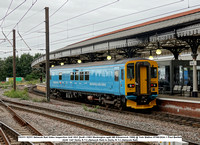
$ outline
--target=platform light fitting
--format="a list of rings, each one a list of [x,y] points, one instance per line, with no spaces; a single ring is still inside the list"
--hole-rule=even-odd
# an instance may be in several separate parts
[[[79,59],[77,62],[78,62],[79,64],[83,62]]]
[[[151,54],[149,57],[150,60],[153,60],[154,58]]]
[[[107,60],[111,60],[112,58],[109,54],[107,57]]]
[[[149,60],[153,60],[154,59],[152,55],[152,51],[150,49],[150,53]]]
[[[156,52],[157,55],[159,55],[163,52],[159,49],[157,49]]]
[[[54,65],[51,65],[51,67],[54,67]]]
[[[59,64],[62,66],[65,64],[63,62]]]

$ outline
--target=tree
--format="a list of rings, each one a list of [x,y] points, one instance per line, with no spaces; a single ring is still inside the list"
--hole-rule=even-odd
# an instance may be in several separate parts
[[[17,66],[18,68],[18,74],[17,72],[18,76],[22,77],[26,77],[26,75],[31,73],[32,71],[31,64],[33,60],[33,56],[32,56],[29,54],[22,54],[20,58]]]
[[[6,73],[4,68],[5,66],[5,61],[0,58],[0,81],[5,81],[6,77]]]
[[[43,54],[38,53],[34,55],[36,56],[32,56],[29,54],[24,54],[19,57],[17,55],[16,60],[16,76],[19,77],[23,77],[28,80],[39,79],[42,74],[42,70],[40,69],[31,68],[31,64],[33,60],[41,56]],[[4,60],[0,59],[0,81],[5,81],[6,79],[6,77],[13,77],[13,58],[11,55]]]

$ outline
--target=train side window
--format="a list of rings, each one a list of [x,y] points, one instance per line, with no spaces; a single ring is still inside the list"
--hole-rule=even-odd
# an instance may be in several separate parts
[[[119,70],[115,70],[114,74],[115,76],[115,81],[118,81],[119,79]]]
[[[75,73],[75,80],[79,80],[79,72],[77,70]]]
[[[151,78],[157,78],[157,68],[155,67],[151,67]]]
[[[129,79],[133,79],[134,77],[134,63],[131,63],[127,65],[127,78]]]
[[[80,80],[84,80],[84,72],[80,72]]]
[[[70,75],[70,80],[74,80],[74,72],[71,72]]]
[[[62,73],[60,71],[59,76],[59,80],[62,80]]]
[[[89,72],[87,72],[89,71],[85,72],[85,80],[89,80]]]
[[[124,69],[121,69],[121,80],[124,80]]]

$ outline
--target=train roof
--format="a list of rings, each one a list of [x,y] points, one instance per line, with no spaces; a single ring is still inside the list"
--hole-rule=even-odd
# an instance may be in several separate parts
[[[128,59],[118,60],[102,61],[91,62],[87,63],[75,64],[68,64],[61,66],[56,66],[50,69],[55,69],[70,68],[85,67],[94,66],[98,66],[109,65],[120,64],[124,64],[129,61],[134,60],[147,60],[149,59],[139,58],[130,58]]]

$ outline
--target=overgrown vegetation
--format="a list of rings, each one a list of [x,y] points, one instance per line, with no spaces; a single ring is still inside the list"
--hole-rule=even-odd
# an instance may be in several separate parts
[[[29,96],[27,90],[24,90],[20,91],[22,90],[18,90],[14,91],[13,89],[9,91],[5,91],[3,95],[4,95],[11,98],[20,98],[22,100],[29,100]]]
[[[98,105],[91,109],[89,108],[84,104],[83,107],[84,110],[87,111],[91,112],[98,113],[98,109],[101,107],[99,106]]]
[[[47,99],[44,98],[42,99],[35,98],[31,100],[34,102],[47,102]]]
[[[30,54],[23,54],[19,57],[16,57],[16,77],[21,77],[25,78],[26,81],[30,81],[34,80],[39,79],[41,75],[44,77],[44,75],[40,69],[37,69],[31,68],[31,65],[32,61],[42,55],[38,53],[39,54],[35,54],[35,56],[31,56]],[[1,59],[0,57],[0,81],[5,81],[6,79],[6,77],[13,77],[13,67],[12,56],[10,56],[5,59]]]
[[[12,86],[13,85],[13,81],[8,81],[10,82],[0,82],[0,87],[4,89],[8,89],[7,88]]]

